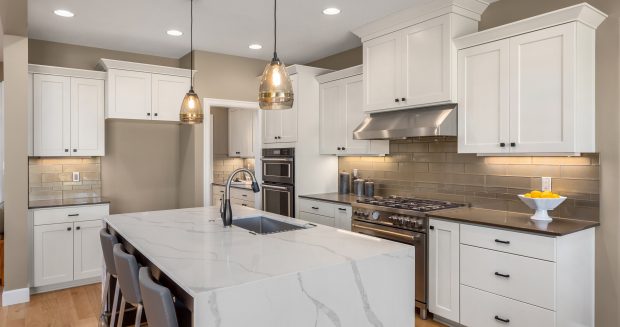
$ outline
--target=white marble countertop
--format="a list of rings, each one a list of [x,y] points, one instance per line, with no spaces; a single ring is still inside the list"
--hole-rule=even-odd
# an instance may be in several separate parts
[[[217,207],[197,208],[112,215],[105,218],[107,223],[191,296],[195,297],[203,293],[276,277],[359,261],[379,256],[392,255],[409,258],[413,262],[413,247],[325,226],[267,235],[255,235],[240,227],[223,228]],[[240,218],[261,215],[295,224],[306,224],[303,220],[289,218],[241,206],[233,206],[234,218]]]

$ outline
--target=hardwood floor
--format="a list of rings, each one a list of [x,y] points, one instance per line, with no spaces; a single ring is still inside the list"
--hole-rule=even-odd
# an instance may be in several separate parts
[[[99,284],[85,286],[59,291],[33,295],[29,303],[16,305],[8,307],[0,307],[0,326],[5,327],[87,327],[93,327],[98,326],[98,318],[100,307],[100,294],[101,286]],[[416,327],[442,327],[443,325],[431,320],[424,321],[416,318]]]

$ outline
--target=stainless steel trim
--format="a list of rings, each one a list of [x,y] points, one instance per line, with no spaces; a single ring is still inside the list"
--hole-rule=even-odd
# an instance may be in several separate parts
[[[362,225],[358,223],[353,223],[352,226],[353,231],[358,232],[369,235],[378,237],[383,236],[387,239],[393,239],[395,238],[400,241],[412,244],[416,240],[415,232],[398,231],[395,229],[388,227],[377,228],[366,225],[366,224]],[[372,232],[369,234],[364,232],[362,230],[368,231]]]
[[[287,162],[292,162],[295,160],[292,158],[277,158],[267,157],[269,158],[264,157],[260,160],[265,161],[270,161]]]
[[[279,186],[264,184],[263,183],[263,188],[269,188],[281,190],[288,190],[288,188],[287,187]]]
[[[287,207],[288,209],[287,216],[291,217],[291,208],[292,210],[291,201],[291,195],[290,197],[291,192],[288,187],[276,186],[272,185],[262,184],[263,189],[263,193],[266,189],[272,189],[276,192],[284,193],[288,193],[289,195],[287,198]],[[267,198],[266,194],[263,194],[263,210],[266,210],[266,204]]]
[[[288,167],[288,174],[286,175],[279,175],[267,174],[267,165],[281,165],[281,163],[271,163],[263,161],[263,176],[270,176],[280,178],[291,178],[292,176],[292,164],[286,164]]]
[[[407,209],[402,209],[382,206],[370,204],[360,203],[355,203],[352,205],[354,210],[357,207],[375,211],[387,212],[394,213],[411,216],[418,217],[428,217],[427,213],[420,212]]]

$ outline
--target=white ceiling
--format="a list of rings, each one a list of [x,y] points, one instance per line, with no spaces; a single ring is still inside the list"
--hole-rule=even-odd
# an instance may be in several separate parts
[[[177,58],[189,53],[189,0],[29,0],[29,38]],[[359,46],[361,41],[349,31],[368,22],[428,0],[280,0],[278,4],[278,24],[279,28],[278,47],[279,57],[287,64],[304,63]],[[267,60],[271,57],[273,44],[272,35],[273,0],[194,0],[195,14],[194,41],[196,49]],[[55,9],[66,9],[76,13],[74,18],[63,18],[52,14]],[[322,14],[322,10],[328,7],[339,7],[342,11],[340,15],[328,16]],[[186,33],[180,37],[172,37],[165,34],[168,29],[177,29]],[[264,49],[258,51],[247,49],[250,43],[261,43]]]

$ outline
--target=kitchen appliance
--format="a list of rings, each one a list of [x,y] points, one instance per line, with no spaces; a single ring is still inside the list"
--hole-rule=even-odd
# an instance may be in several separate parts
[[[354,194],[358,196],[364,196],[364,186],[365,180],[363,179],[358,179],[360,178],[353,180],[354,188],[353,186],[354,192]]]
[[[366,181],[364,185],[365,185],[365,195],[369,197],[373,197],[374,196],[374,192],[375,186],[374,182],[370,181]]]
[[[263,182],[262,186],[263,192],[263,210],[269,212],[291,217],[295,216],[295,166],[294,159],[295,153],[295,148],[276,148],[274,149],[263,149],[262,163],[263,171]]]
[[[352,206],[353,216],[352,231],[385,239],[415,246],[415,293],[416,305],[420,310],[420,316],[425,320],[427,316],[428,273],[427,269],[428,245],[427,241],[428,225],[428,213],[437,210],[459,207],[463,204],[412,198],[391,196],[386,198],[379,197],[358,199]]]

